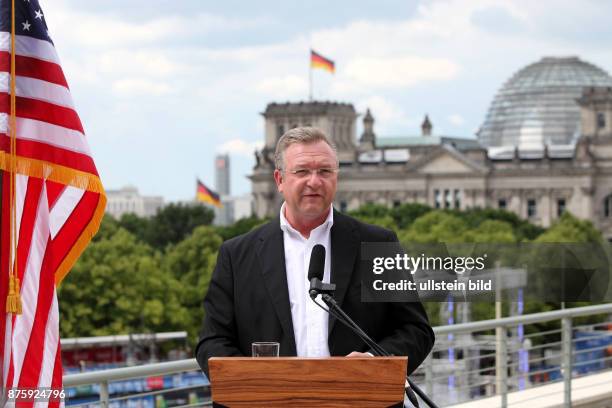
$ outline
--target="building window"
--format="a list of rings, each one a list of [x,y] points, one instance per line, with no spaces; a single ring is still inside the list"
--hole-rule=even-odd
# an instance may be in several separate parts
[[[507,206],[507,200],[502,198],[498,200],[498,208],[502,210],[506,210]]]
[[[452,195],[451,190],[447,189],[445,191],[444,189],[445,204],[445,208],[451,208],[452,204]]]
[[[279,139],[284,133],[284,126],[282,125],[278,125],[277,128],[277,135]]]
[[[393,208],[396,208],[400,206],[401,205],[401,201],[399,200],[393,200],[393,204],[392,202]]]
[[[434,191],[434,205],[436,209],[442,208],[441,207],[441,195],[440,190],[436,189]]]
[[[604,215],[606,218],[612,216],[612,194],[611,194],[604,198]]]
[[[347,210],[347,202],[343,200],[343,201],[340,202],[340,211],[342,212],[346,212]]]
[[[537,208],[536,201],[535,199],[528,199],[527,202],[527,216],[528,218],[532,218],[536,216],[537,212]]]
[[[559,198],[557,201],[557,216],[560,217],[565,212],[566,206],[566,200],[563,198]]]
[[[604,129],[606,126],[606,121],[605,114],[602,112],[598,112],[597,115],[597,129]]]
[[[461,191],[457,189],[455,189],[454,192],[454,208],[456,209],[460,209],[461,207]]]

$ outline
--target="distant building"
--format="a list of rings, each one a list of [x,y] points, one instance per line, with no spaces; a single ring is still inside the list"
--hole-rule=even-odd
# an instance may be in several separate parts
[[[230,159],[228,154],[220,154],[215,157],[215,192],[221,197],[222,208],[214,207],[215,217],[213,223],[216,225],[220,225],[224,226],[233,223],[233,202],[229,200],[230,192]]]
[[[233,211],[233,222],[237,221],[243,218],[246,218],[252,216],[253,212],[252,208],[253,204],[252,195],[247,193],[239,196],[231,196]]]
[[[216,156],[215,161],[215,188],[217,193],[222,196],[231,195],[230,186],[230,159],[229,154],[221,154]]]
[[[117,190],[106,190],[107,200],[106,212],[116,218],[120,218],[124,214],[129,213],[133,213],[141,217],[149,217],[155,215],[158,210],[164,205],[164,199],[160,196],[144,196],[140,195],[136,187],[132,186],[127,186]]]
[[[222,207],[212,207],[214,213],[214,217],[213,224],[215,225],[224,226],[232,224],[234,219],[233,212],[233,202],[229,199],[232,197],[226,196],[222,196],[221,199]]]
[[[216,155],[215,162],[215,190],[220,196],[223,207],[219,208],[214,207],[215,217],[213,223],[216,225],[229,225],[242,218],[248,217],[252,215],[252,199],[251,195],[231,196],[230,169],[230,159],[229,154]]]
[[[520,70],[505,83],[495,97],[476,138],[462,138],[436,134],[430,117],[425,117],[420,134],[397,137],[380,137],[374,133],[374,118],[369,109],[363,118],[363,132],[358,141],[355,128],[357,115],[351,104],[328,102],[270,103],[263,114],[265,121],[265,147],[256,153],[256,163],[251,176],[255,215],[262,217],[277,216],[281,203],[272,175],[274,168],[273,153],[277,141],[288,128],[310,125],[322,128],[338,147],[340,166],[338,189],[334,206],[341,211],[355,209],[366,203],[376,203],[391,207],[410,202],[426,204],[436,208],[458,208],[487,207],[505,209],[546,228],[566,210],[583,219],[591,220],[608,238],[612,238],[612,78],[603,70],[576,57],[553,58],[547,57]]]

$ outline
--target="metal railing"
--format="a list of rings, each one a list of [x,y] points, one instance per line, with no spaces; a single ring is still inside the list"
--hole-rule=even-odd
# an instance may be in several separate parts
[[[436,343],[431,353],[439,358],[433,358],[431,354],[412,375],[418,384],[423,384],[427,393],[436,396],[436,402],[440,405],[450,405],[495,395],[501,397],[501,407],[508,407],[508,393],[563,380],[563,406],[571,407],[572,378],[612,368],[612,357],[605,354],[612,351],[612,304],[603,304],[482,321],[435,327]],[[576,318],[603,315],[598,323],[578,325],[574,324]],[[522,336],[522,343],[509,333],[517,330],[520,325],[525,332],[529,327],[531,332]],[[541,330],[536,326],[556,321],[561,323],[558,328]],[[606,340],[598,342],[605,344],[588,345],[590,340]],[[464,354],[459,358],[449,359],[460,351]],[[462,340],[461,335],[468,336],[469,341]],[[477,334],[482,332],[495,334]]]
[[[425,361],[412,375],[415,382],[423,385],[428,395],[435,395],[436,402],[441,406],[494,395],[500,396],[502,407],[508,407],[508,393],[525,389],[549,382],[563,380],[564,406],[571,407],[571,391],[572,377],[612,368],[612,356],[601,356],[612,344],[612,321],[609,316],[600,319],[598,323],[575,326],[574,319],[585,316],[612,315],[612,303],[574,308],[482,321],[434,327],[437,340],[436,345]],[[64,375],[64,388],[95,384],[99,385],[99,405],[105,408],[111,403],[130,398],[154,395],[180,390],[176,388],[147,392],[114,398],[109,396],[109,382],[180,373],[200,370],[195,358],[169,362],[83,373]],[[519,328],[560,320],[560,327],[541,331],[536,329],[523,336],[523,342],[519,344],[508,332]],[[609,345],[588,346],[589,341],[601,339],[611,335]],[[462,351],[462,355],[452,359],[443,356],[452,350],[453,357],[455,352]],[[203,403],[189,404],[182,406],[209,405],[209,401]],[[559,362],[548,366],[540,364],[547,361]],[[574,333],[593,334],[574,338]],[[496,335],[481,334],[477,333],[494,331]],[[525,344],[527,338],[531,344]]]

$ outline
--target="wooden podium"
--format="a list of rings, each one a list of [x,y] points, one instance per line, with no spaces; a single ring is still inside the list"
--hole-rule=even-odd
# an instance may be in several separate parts
[[[214,358],[209,359],[209,367],[213,405],[217,407],[390,407],[403,407],[404,389],[407,367],[407,357],[346,358],[342,357],[319,358],[277,357],[230,357]]]

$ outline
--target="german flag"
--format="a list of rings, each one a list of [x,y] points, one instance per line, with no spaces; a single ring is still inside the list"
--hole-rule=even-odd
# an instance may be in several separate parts
[[[198,201],[213,205],[220,208],[223,207],[219,196],[217,193],[210,189],[203,183],[198,179],[197,181],[197,185],[196,198]]]
[[[335,73],[335,66],[333,61],[324,57],[311,49],[311,68],[320,68],[328,71],[331,73]]]

